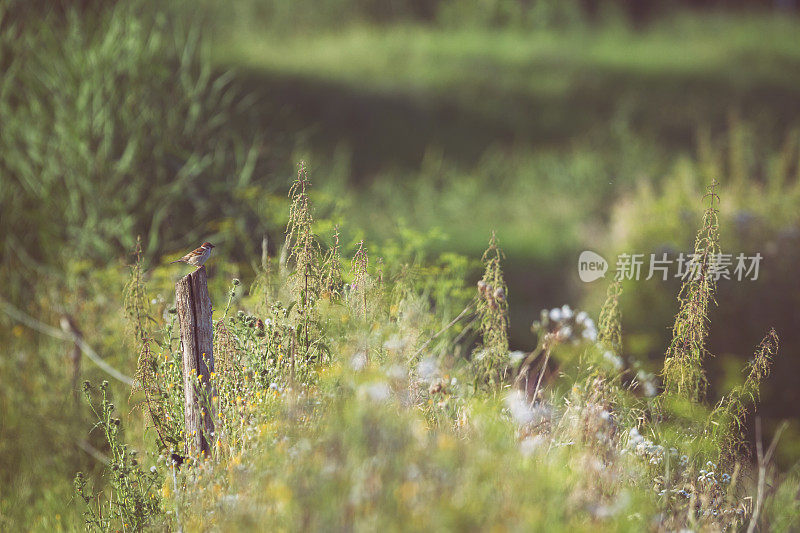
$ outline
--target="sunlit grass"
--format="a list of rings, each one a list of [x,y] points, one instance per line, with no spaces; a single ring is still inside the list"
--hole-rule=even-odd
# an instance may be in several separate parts
[[[385,27],[353,26],[291,36],[272,36],[266,31],[236,27],[234,31],[220,30],[213,56],[215,63],[227,66],[237,66],[358,84],[360,88],[399,92],[431,92],[477,90],[485,84],[487,90],[556,95],[569,90],[571,84],[598,71],[609,71],[619,76],[633,75],[666,77],[699,76],[704,79],[726,76],[746,86],[767,82],[787,86],[797,80],[797,75],[782,69],[780,64],[800,60],[796,37],[800,22],[790,17],[782,19],[757,14],[747,18],[718,15],[683,16],[675,20],[660,21],[652,28],[637,32],[623,26],[603,26],[599,29],[521,31],[511,30],[445,29],[435,27],[406,25]]]

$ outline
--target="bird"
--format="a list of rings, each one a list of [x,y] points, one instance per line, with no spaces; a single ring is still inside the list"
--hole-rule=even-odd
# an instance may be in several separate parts
[[[214,245],[208,242],[204,242],[201,246],[177,260],[170,263],[171,264],[180,262],[192,265],[200,268],[207,260],[210,257],[211,251],[214,247]]]

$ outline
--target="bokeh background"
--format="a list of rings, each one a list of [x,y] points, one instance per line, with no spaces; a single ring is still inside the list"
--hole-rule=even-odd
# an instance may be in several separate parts
[[[305,160],[311,170],[320,236],[339,226],[349,251],[363,237],[378,256],[413,258],[417,263],[463,256],[475,265],[493,229],[506,253],[513,349],[534,347],[530,325],[541,309],[570,304],[596,315],[606,282],[580,283],[576,260],[583,249],[598,251],[613,263],[617,253],[689,252],[703,207],[701,197],[712,178],[720,182],[722,250],[764,255],[758,282],[721,281],[711,320],[710,400],[717,399],[742,379],[741,369],[768,328],[774,326],[783,342],[758,410],[768,430],[786,418],[792,422],[779,447],[779,463],[788,468],[800,458],[800,282],[800,19],[795,1],[515,0],[266,0],[202,1],[0,0],[0,297],[0,527],[69,528],[77,512],[70,498],[73,472],[98,470],[88,432],[92,420],[75,399],[70,343],[34,330],[18,313],[54,328],[67,315],[99,355],[130,376],[137,362],[120,310],[132,252],[140,235],[151,286],[162,291],[153,304],[168,308],[179,270],[163,265],[207,239],[216,244],[214,299],[222,299],[231,276],[250,282],[261,263],[263,243],[270,255],[280,254],[287,209],[286,194],[298,161]],[[680,280],[626,282],[622,301],[626,359],[658,372],[668,340]],[[126,422],[133,441],[143,434],[141,415],[133,411]],[[101,370],[84,360],[79,378],[104,379]]]

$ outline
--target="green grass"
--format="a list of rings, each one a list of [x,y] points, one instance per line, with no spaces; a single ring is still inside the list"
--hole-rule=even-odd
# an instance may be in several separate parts
[[[715,76],[732,75],[755,84],[764,81],[792,82],[797,74],[774,68],[777,61],[800,61],[800,52],[795,40],[798,21],[757,16],[750,19],[720,16],[688,18],[664,22],[641,33],[617,27],[588,30],[523,32],[511,30],[459,30],[420,26],[354,27],[315,34],[271,39],[267,33],[240,31],[220,35],[213,57],[217,62],[336,80],[391,92],[415,91],[448,92],[459,85],[465,90],[481,89],[481,82],[491,81],[495,91],[506,91],[510,88],[545,94],[559,94],[569,89],[569,82],[588,68],[609,69],[619,72],[679,77],[693,75]],[[759,59],[744,73],[740,67],[756,55]],[[561,77],[543,76],[539,73],[562,73]]]
[[[795,38],[800,23],[791,18],[783,19],[757,15],[747,18],[716,15],[686,16],[660,22],[644,32],[633,32],[621,26],[562,31],[460,30],[421,26],[347,27],[333,31],[272,38],[266,33],[239,27],[216,36],[213,61],[224,68],[239,67],[278,86],[290,79],[296,100],[302,102],[304,90],[335,106],[349,93],[362,95],[362,112],[380,114],[379,102],[406,104],[442,118],[436,124],[441,137],[454,136],[449,157],[470,159],[469,146],[514,140],[558,147],[593,130],[607,128],[619,112],[626,113],[643,130],[685,147],[699,124],[719,125],[731,109],[739,107],[750,117],[767,110],[774,125],[786,124],[799,115],[793,96],[800,78],[796,67],[800,59],[800,49]],[[463,152],[459,152],[457,134],[448,130],[446,112],[455,108],[449,115],[458,127],[469,127],[472,139],[463,139]],[[391,113],[376,119],[391,132],[403,127],[389,122],[402,119]],[[348,116],[328,110],[331,120],[339,119],[345,136],[349,132]],[[420,127],[417,134],[436,141],[438,136]],[[327,97],[313,92],[315,86],[326,87]],[[403,137],[394,139],[402,154]],[[291,93],[286,95],[287,104],[292,105]]]
[[[320,184],[350,182],[357,198],[352,214],[377,237],[390,234],[398,221],[424,232],[436,229],[446,235],[447,246],[465,253],[477,253],[489,229],[497,229],[516,261],[556,263],[583,246],[582,235],[608,218],[608,206],[642,180],[658,182],[679,157],[696,153],[698,132],[708,129],[717,138],[739,120],[753,128],[752,151],[769,152],[780,146],[792,125],[800,121],[796,87],[800,86],[800,49],[795,38],[800,21],[757,14],[747,18],[713,14],[686,14],[663,20],[641,33],[620,26],[538,31],[455,29],[420,25],[352,26],[315,32],[273,36],[259,28],[258,18],[217,29],[211,60],[221,69],[234,68],[249,90],[271,105],[281,127],[297,134],[298,151],[327,172]]]

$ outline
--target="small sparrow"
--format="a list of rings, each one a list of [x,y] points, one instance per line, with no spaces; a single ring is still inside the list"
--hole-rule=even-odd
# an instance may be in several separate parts
[[[208,242],[204,242],[201,246],[179,259],[170,263],[171,264],[180,262],[192,265],[198,267],[198,268],[204,264],[210,256],[211,251],[215,246]]]

